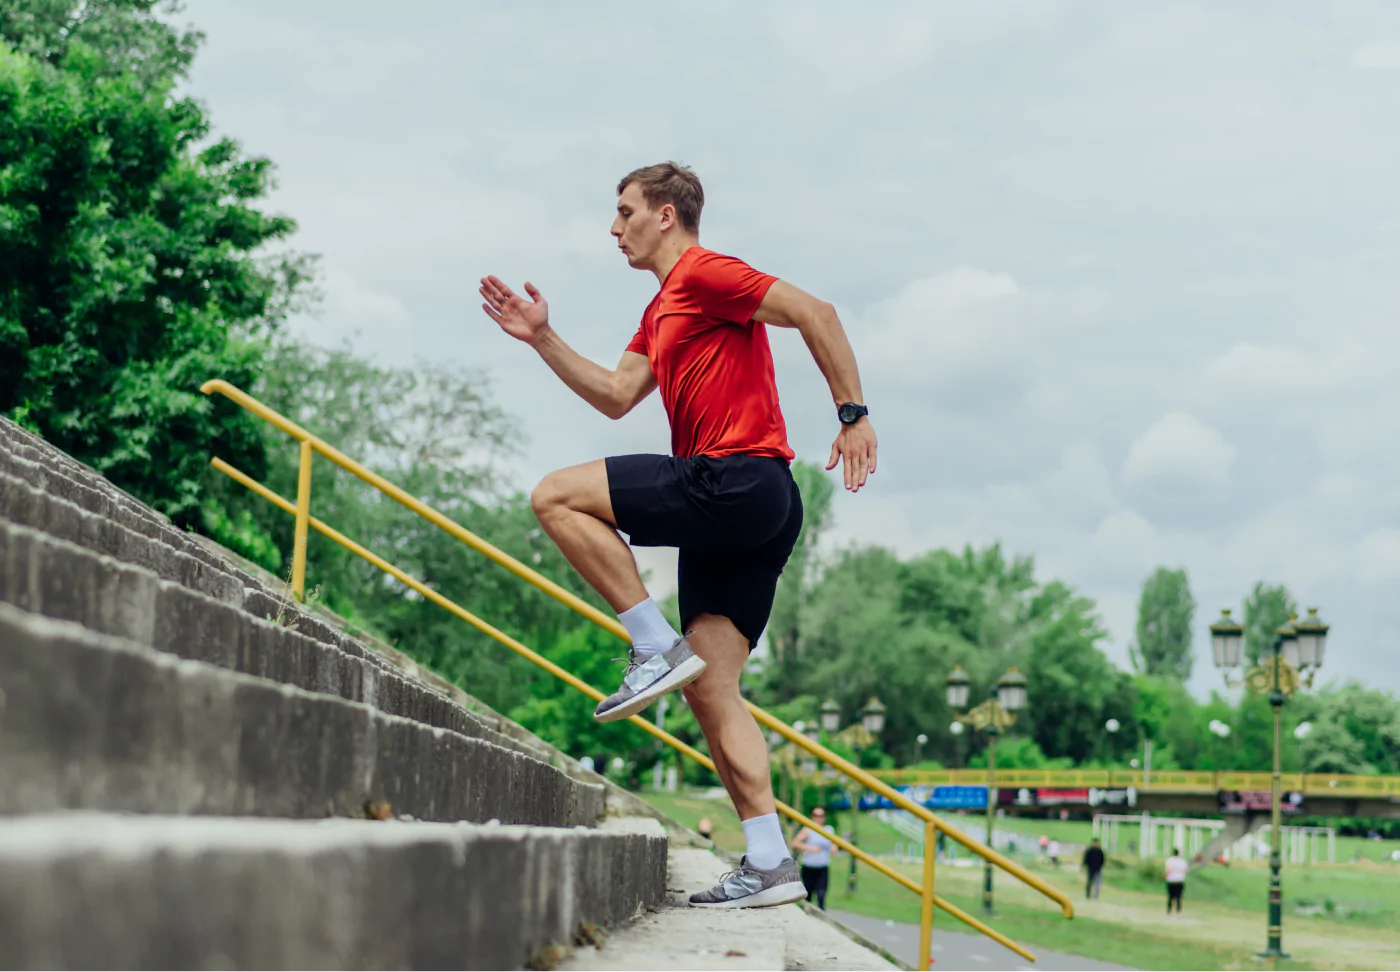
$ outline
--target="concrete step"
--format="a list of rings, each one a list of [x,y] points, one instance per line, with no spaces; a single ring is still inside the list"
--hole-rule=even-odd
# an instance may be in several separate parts
[[[285,817],[364,816],[369,801],[388,803],[393,812],[427,820],[501,821],[566,827],[595,824],[603,814],[603,787],[573,779],[547,763],[493,743],[385,713],[373,707],[217,668],[0,603],[0,814],[22,814],[61,809]]]
[[[680,848],[669,851],[667,897],[660,907],[609,933],[598,946],[578,948],[559,968],[576,972],[601,972],[611,970],[780,970],[786,968],[784,908],[728,910],[699,909],[688,907],[688,894],[714,885],[721,873],[730,867],[713,854],[702,850]]]
[[[145,537],[155,540],[225,573],[232,573],[249,586],[256,586],[255,582],[225,558],[202,546],[196,539],[177,528],[165,517],[114,486],[94,471],[76,462],[58,450],[0,418],[0,472],[48,495],[53,496]],[[0,490],[1,501],[5,491]]]
[[[584,928],[621,921],[658,902],[665,893],[666,841],[657,824],[646,820],[630,831],[356,821],[287,821],[76,814],[27,817],[0,823],[0,933],[7,968],[419,968],[516,969],[551,956]]]
[[[195,592],[146,570],[37,531],[0,520],[0,600],[37,614],[77,623],[94,631],[131,640],[182,657],[375,706],[385,712],[534,754],[526,747],[495,730],[443,694],[407,678],[372,651],[338,632],[314,638],[300,632],[308,616],[298,615],[295,630],[263,619],[245,608],[268,601],[261,593],[248,592],[244,608]]]
[[[688,895],[712,886],[731,865],[707,850],[673,846],[670,851],[666,901],[659,907],[609,934],[598,947],[580,947],[559,968],[573,972],[600,972],[604,970],[892,970],[898,967],[844,934],[835,925],[810,914],[797,905],[757,909],[719,910],[689,908]]]
[[[528,742],[497,732],[492,719],[475,716],[431,678],[421,678],[336,627],[292,603],[281,588],[215,545],[184,533],[86,467],[0,417],[0,521],[8,520],[148,572],[171,584],[161,586],[156,611],[172,611],[166,622],[154,626],[156,647],[245,672],[375,705],[386,711],[478,737],[540,757],[538,741]],[[282,634],[256,627],[194,597],[182,596],[172,585],[206,596],[261,620],[283,616]],[[140,579],[110,577],[88,589],[127,583],[143,589],[151,585]],[[99,630],[145,641],[142,633],[93,624]],[[573,762],[551,752],[549,760],[578,776]],[[42,612],[76,620],[89,617],[51,607]],[[73,559],[56,552],[55,559],[68,568]],[[172,644],[158,640],[173,631],[180,635]],[[332,648],[325,652],[292,634]]]

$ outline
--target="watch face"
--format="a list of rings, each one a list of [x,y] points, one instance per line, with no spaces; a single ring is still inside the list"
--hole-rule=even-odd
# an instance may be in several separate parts
[[[860,417],[861,412],[857,406],[851,403],[846,403],[840,406],[838,416],[843,423],[849,424],[854,422]]]

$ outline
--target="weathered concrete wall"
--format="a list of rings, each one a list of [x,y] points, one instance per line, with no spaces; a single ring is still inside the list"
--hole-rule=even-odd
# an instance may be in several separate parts
[[[238,820],[82,814],[13,820],[0,827],[0,936],[7,968],[436,968],[519,969],[552,943],[570,944],[582,923],[616,923],[665,898],[666,840],[657,827],[647,834],[450,824]]]
[[[148,571],[31,530],[0,521],[0,600],[48,617],[75,622],[95,632],[129,639],[159,650],[300,688],[369,704],[385,712],[520,751],[521,747],[444,696],[409,681],[352,640],[336,634],[338,645],[316,640],[160,578]],[[600,785],[574,779],[575,796],[570,800],[584,816],[569,823],[593,823],[603,815],[603,794]],[[250,591],[248,602],[266,596]]]
[[[362,816],[368,801],[387,801],[396,812],[427,820],[499,821],[557,826],[592,825],[601,813],[602,789],[579,783],[536,759],[495,744],[390,715],[368,706],[222,670],[0,605],[0,690],[6,694],[0,725],[0,813],[16,814],[63,809],[297,817]]]

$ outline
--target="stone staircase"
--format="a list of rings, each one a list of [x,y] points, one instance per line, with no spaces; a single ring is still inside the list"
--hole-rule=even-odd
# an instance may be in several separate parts
[[[334,615],[308,613],[286,599],[277,580],[170,522],[48,444],[0,417],[0,954],[6,967],[522,968],[891,968],[882,958],[798,908],[719,914],[684,907],[684,895],[712,882],[724,865],[707,843],[384,644],[347,634]]]

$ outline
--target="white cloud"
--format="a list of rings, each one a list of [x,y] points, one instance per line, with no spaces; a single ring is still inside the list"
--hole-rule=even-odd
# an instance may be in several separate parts
[[[1353,52],[1351,61],[1354,66],[1364,69],[1377,70],[1400,70],[1400,41],[1390,40],[1382,40],[1364,44]]]
[[[910,282],[894,297],[874,303],[853,329],[860,351],[886,373],[920,381],[952,374],[962,369],[986,367],[1021,350],[1015,340],[1020,325],[1007,310],[1021,290],[1011,274],[966,267],[961,267]]]
[[[1134,440],[1124,462],[1121,475],[1125,483],[1136,483],[1159,478],[1197,481],[1216,486],[1225,486],[1229,480],[1229,472],[1238,452],[1219,431],[1204,425],[1191,415],[1183,412],[1172,412],[1160,419]]]
[[[1391,584],[1400,579],[1400,531],[1389,526],[1373,530],[1363,537],[1357,549],[1357,570],[1361,581],[1370,584]]]
[[[331,264],[323,267],[319,283],[323,294],[322,305],[315,314],[300,315],[291,323],[295,329],[312,341],[329,345],[356,334],[356,345],[363,351],[397,357],[407,348],[414,348],[416,338],[413,316],[398,296],[371,288],[342,267]]]
[[[1142,515],[1130,510],[1110,514],[1100,522],[1089,541],[1088,554],[1100,570],[1120,571],[1132,576],[1140,576],[1151,570],[1154,565],[1160,562],[1161,546],[1157,531]]]
[[[1331,376],[1328,369],[1319,368],[1316,359],[1295,348],[1279,346],[1263,346],[1242,342],[1206,364],[1206,374],[1212,380],[1228,387],[1246,387],[1270,392],[1308,390],[1326,386]]]

